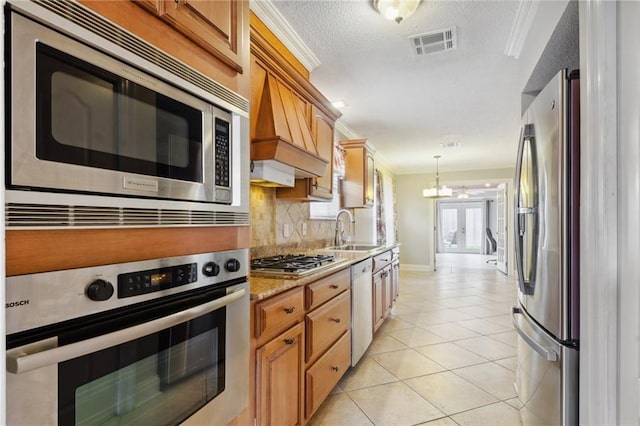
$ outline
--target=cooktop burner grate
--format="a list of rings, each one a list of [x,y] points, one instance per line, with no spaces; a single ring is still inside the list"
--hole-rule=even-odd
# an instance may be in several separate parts
[[[293,254],[280,255],[255,259],[251,260],[251,268],[252,272],[256,272],[276,274],[303,275],[302,274],[314,271],[321,267],[331,265],[335,259],[334,255],[313,254],[315,255]]]

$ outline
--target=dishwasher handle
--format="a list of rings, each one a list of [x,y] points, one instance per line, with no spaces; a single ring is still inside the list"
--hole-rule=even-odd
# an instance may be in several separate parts
[[[559,355],[553,348],[549,348],[542,345],[537,342],[530,336],[526,332],[520,325],[517,319],[517,315],[523,315],[521,308],[517,307],[512,307],[512,319],[514,327],[517,332],[524,341],[533,349],[539,354],[544,357],[547,361],[554,362],[558,361]]]

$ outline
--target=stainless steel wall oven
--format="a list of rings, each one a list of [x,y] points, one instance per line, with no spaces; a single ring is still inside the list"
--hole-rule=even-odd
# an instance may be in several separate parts
[[[226,424],[246,407],[248,402],[249,332],[248,249],[221,252],[18,276],[7,278],[7,420],[9,424],[58,424],[62,425],[117,424]]]
[[[133,208],[158,208],[176,211],[220,211],[240,214],[231,221],[247,224],[248,198],[248,101],[76,2],[64,0],[53,2],[9,1],[8,16],[7,82],[6,87],[9,97],[9,126],[7,154],[7,200],[15,211],[33,204],[47,204],[102,207],[110,204]],[[8,225],[29,225],[29,211],[9,216]],[[174,213],[172,226],[178,220]],[[104,202],[105,197],[118,197]],[[77,226],[81,221],[71,221]]]

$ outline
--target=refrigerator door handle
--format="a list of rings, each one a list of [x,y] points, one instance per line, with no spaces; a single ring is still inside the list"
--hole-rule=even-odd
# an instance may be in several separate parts
[[[517,332],[524,341],[533,349],[539,354],[544,357],[547,361],[554,362],[559,361],[559,355],[556,351],[551,348],[544,347],[537,342],[524,331],[520,325],[517,319],[517,315],[522,315],[521,309],[517,307],[512,307],[512,319],[514,327]]]
[[[521,292],[526,295],[530,295],[534,294],[535,277],[535,267],[531,272],[531,274],[526,281],[524,270],[524,239],[526,232],[526,215],[532,215],[534,224],[531,230],[533,241],[533,246],[529,254],[528,265],[535,265],[537,256],[537,216],[538,212],[537,205],[537,183],[538,175],[535,142],[534,128],[533,124],[526,124],[522,129],[519,143],[515,181],[515,216],[516,220],[515,239],[515,244],[516,266],[518,277],[518,284]],[[522,199],[522,179],[523,159],[525,152],[525,145],[529,143],[529,151],[531,155],[532,182],[530,183],[535,186],[530,189],[534,205],[532,206],[521,206]]]

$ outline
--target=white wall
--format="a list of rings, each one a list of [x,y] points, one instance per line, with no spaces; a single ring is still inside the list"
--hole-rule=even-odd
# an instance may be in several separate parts
[[[434,201],[422,197],[422,190],[427,187],[432,186],[435,180],[434,174],[411,174],[396,176],[399,240],[402,244],[401,266],[407,270],[434,270]],[[515,169],[480,170],[459,172],[440,173],[440,184],[452,185],[476,183],[495,183],[508,182],[507,200],[512,200],[513,179],[515,174]],[[513,210],[508,208],[508,254],[509,264],[513,266],[513,239],[511,232],[513,221]]]
[[[433,234],[433,224],[434,202],[422,197],[422,190],[429,185],[433,179],[433,175],[397,175],[396,180],[398,219],[398,228],[399,240],[402,244],[401,251],[401,267],[406,270],[410,269],[423,270],[433,270],[434,245]]]
[[[637,24],[640,20],[640,3],[631,1],[616,2],[595,0],[580,3],[581,98],[581,235],[580,424],[637,425],[639,421],[640,327],[640,266],[637,259],[640,248],[640,172],[638,168],[640,161],[640,31]]]
[[[618,23],[617,49],[618,109],[618,242],[618,261],[619,313],[617,318],[619,339],[618,344],[619,371],[618,396],[618,424],[638,424],[640,411],[638,404],[639,399],[640,355],[640,317],[639,313],[640,299],[640,265],[638,261],[640,250],[640,165],[640,24],[640,2],[627,1],[618,3],[617,17]]]

